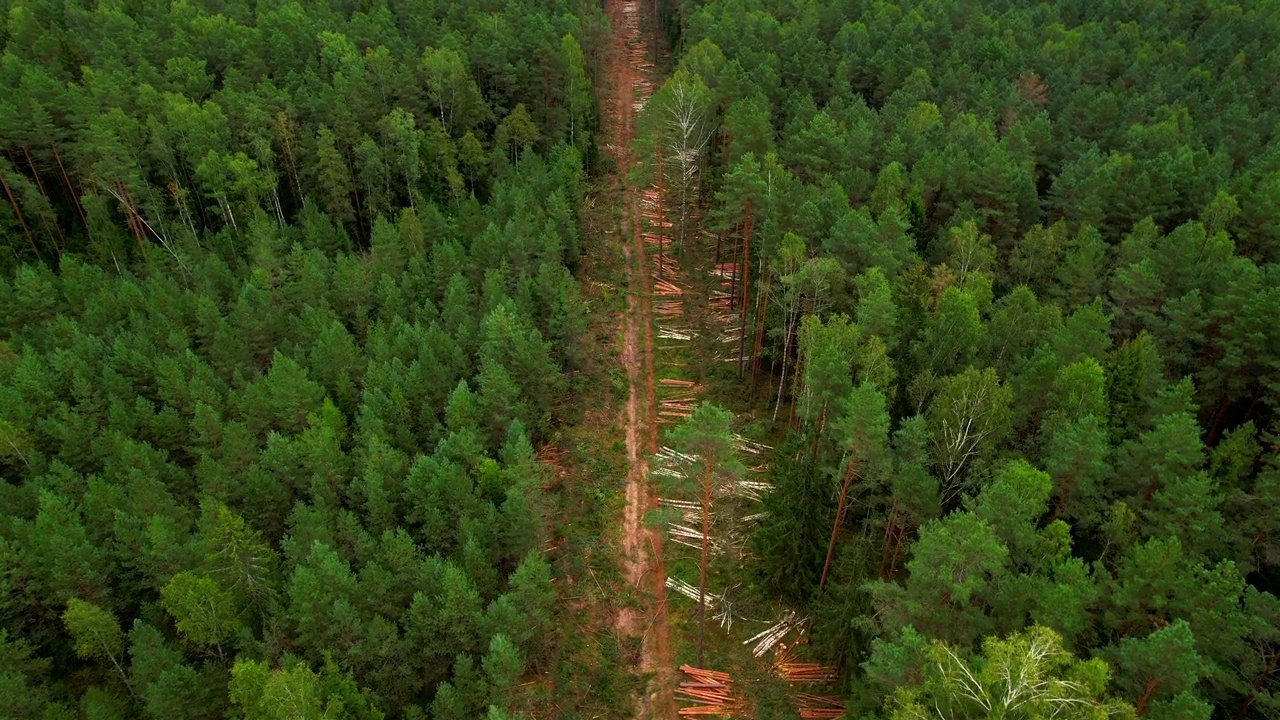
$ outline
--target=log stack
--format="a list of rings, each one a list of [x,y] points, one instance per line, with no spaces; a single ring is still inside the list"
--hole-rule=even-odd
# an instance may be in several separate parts
[[[838,673],[834,668],[816,663],[798,662],[788,647],[781,645],[775,655],[774,670],[777,675],[787,682],[799,685],[827,685],[835,682],[838,678]],[[802,720],[833,720],[844,717],[845,711],[842,697],[830,695],[820,695],[793,689],[790,694],[796,705],[799,716]]]
[[[674,693],[680,702],[688,704],[678,710],[680,716],[712,716],[731,717],[741,715],[742,705],[741,700],[734,696],[732,689],[732,680],[728,673],[698,668],[687,665],[681,665],[680,669],[685,676]]]
[[[816,695],[805,693],[795,693],[799,717],[803,720],[836,720],[844,717],[845,711],[843,699],[837,696]]]

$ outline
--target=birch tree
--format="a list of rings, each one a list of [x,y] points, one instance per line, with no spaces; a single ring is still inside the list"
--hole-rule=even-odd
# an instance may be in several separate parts
[[[842,272],[838,262],[831,257],[808,258],[805,241],[793,233],[787,233],[780,246],[774,273],[779,276],[783,287],[778,299],[783,308],[784,316],[782,364],[772,421],[776,422],[788,376],[792,344],[797,335],[801,316],[821,313],[833,282],[839,278]]]
[[[967,720],[971,719],[1032,720],[1059,718],[1063,720],[1098,720],[1135,717],[1133,707],[1105,695],[1111,668],[1101,659],[1080,660],[1064,649],[1061,636],[1049,628],[1035,626],[1004,639],[992,637],[984,641],[981,655],[969,660],[962,652],[936,640],[925,653],[924,681],[919,687],[899,688],[887,703],[890,720]]]
[[[668,171],[675,181],[671,186],[678,195],[677,251],[682,249],[687,233],[689,210],[697,183],[703,155],[713,129],[710,120],[712,98],[709,90],[700,77],[680,68],[664,85],[658,96],[657,110],[662,116],[665,154],[672,160]]]
[[[118,620],[113,613],[93,603],[74,598],[69,601],[61,619],[73,640],[76,655],[89,660],[106,659],[113,665],[130,694],[136,696],[123,665],[124,655],[124,637]]]
[[[1001,384],[994,370],[989,368],[980,371],[970,368],[962,373],[941,380],[939,390],[925,416],[933,437],[933,459],[941,480],[943,505],[955,499],[960,490],[964,471],[977,459],[989,452],[1009,431],[1012,389]]]
[[[585,151],[586,143],[578,143],[579,135],[589,132],[593,106],[590,81],[586,74],[583,50],[572,34],[566,33],[561,40],[561,53],[566,71],[566,85],[564,89],[569,125],[569,144]]]
[[[426,85],[427,97],[446,131],[452,136],[455,127],[467,128],[489,113],[480,90],[468,69],[466,59],[454,49],[427,47],[424,52],[420,66]]]

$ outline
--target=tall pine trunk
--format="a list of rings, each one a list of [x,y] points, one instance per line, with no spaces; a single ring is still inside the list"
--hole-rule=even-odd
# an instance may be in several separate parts
[[[741,265],[741,243],[734,243],[733,248],[733,271],[731,277],[731,288],[729,309],[732,311],[738,307],[738,303],[740,282],[740,274],[739,269]]]
[[[40,258],[40,254],[36,246],[31,232],[3,171],[0,171],[0,182],[11,204],[11,206],[23,230],[25,236],[36,258]]]
[[[699,588],[699,609],[697,652],[696,665],[702,667],[705,630],[707,569],[709,552],[709,530],[711,505],[712,471],[715,459],[711,456],[705,459],[706,464],[704,473],[701,503],[702,507],[702,531]]]
[[[853,446],[842,484],[841,489],[823,569],[820,581],[819,590],[824,589],[833,557],[838,531],[842,523],[846,508],[847,495],[856,474],[857,462],[857,448]]]
[[[786,331],[782,357],[782,367],[774,410],[771,422],[775,424],[786,382],[795,316],[799,311],[795,306],[797,301],[793,301],[788,309],[788,316],[786,320]]]
[[[743,377],[745,370],[745,348],[747,313],[747,308],[749,293],[750,242],[753,216],[752,200],[748,199],[745,207],[744,230],[744,279],[742,287],[742,299],[740,329],[738,372],[739,378]]]
[[[28,148],[24,145],[22,149],[28,164],[32,171],[37,187],[52,211],[53,205],[42,179],[42,176]],[[56,213],[52,224],[59,240],[55,245],[60,258],[66,244],[66,239],[60,227],[57,222]]]
[[[661,132],[656,144],[657,166],[657,194],[656,199],[658,215],[658,225],[657,229],[659,249],[658,256],[658,279],[664,279],[664,236],[665,214],[664,179]]]

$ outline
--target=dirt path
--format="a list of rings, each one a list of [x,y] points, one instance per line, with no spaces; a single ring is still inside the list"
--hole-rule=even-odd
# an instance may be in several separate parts
[[[639,204],[640,191],[630,186],[627,176],[633,164],[631,149],[636,113],[650,94],[649,63],[645,60],[651,52],[641,13],[652,12],[651,0],[610,0],[606,6],[613,32],[607,67],[608,81],[601,94],[608,144],[605,149],[615,159],[619,172],[617,192],[622,214],[620,241],[627,264],[628,286],[627,307],[623,320],[621,358],[629,378],[625,439],[629,464],[621,541],[623,575],[641,599],[641,607],[620,607],[615,626],[621,636],[641,639],[639,671],[653,678],[638,700],[635,718],[674,717],[674,704],[667,689],[672,672],[666,621],[665,583],[661,554],[662,535],[644,525],[644,514],[656,503],[648,479],[648,456],[657,449],[652,319],[650,283]]]

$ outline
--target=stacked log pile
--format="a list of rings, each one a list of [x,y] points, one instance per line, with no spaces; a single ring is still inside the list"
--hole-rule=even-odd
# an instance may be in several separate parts
[[[774,672],[784,680],[795,685],[828,685],[838,680],[838,673],[834,668],[817,663],[799,662],[789,648],[781,644],[775,656]],[[842,697],[831,695],[821,695],[796,689],[791,694],[796,704],[799,716],[804,720],[833,720],[844,716],[844,706]]]
[[[682,703],[690,703],[678,709],[679,716],[714,716],[731,717],[742,714],[742,701],[733,695],[732,680],[728,673],[697,668],[687,665],[681,665],[680,669],[685,676],[675,692],[677,699]]]

